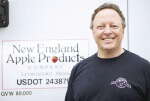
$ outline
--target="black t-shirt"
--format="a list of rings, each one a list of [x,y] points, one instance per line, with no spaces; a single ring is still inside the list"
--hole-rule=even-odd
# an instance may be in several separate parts
[[[97,58],[97,53],[90,57],[82,61],[75,65],[71,73],[70,79],[69,80],[68,87],[65,99],[65,101],[150,101],[150,63],[137,55],[126,50],[124,53],[117,57],[109,59],[102,59],[98,57]]]

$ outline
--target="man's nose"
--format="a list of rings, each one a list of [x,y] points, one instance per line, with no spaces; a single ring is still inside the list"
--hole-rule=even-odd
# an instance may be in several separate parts
[[[109,35],[112,33],[112,30],[110,26],[106,26],[104,29],[104,34]]]

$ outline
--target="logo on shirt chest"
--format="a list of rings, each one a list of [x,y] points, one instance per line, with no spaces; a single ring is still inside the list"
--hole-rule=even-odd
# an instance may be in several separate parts
[[[121,77],[117,78],[115,81],[111,81],[111,83],[109,84],[116,86],[118,88],[131,88],[131,86],[125,78]]]

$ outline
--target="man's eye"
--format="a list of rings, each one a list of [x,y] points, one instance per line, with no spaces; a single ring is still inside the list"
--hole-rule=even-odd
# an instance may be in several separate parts
[[[111,27],[116,29],[119,28],[117,25],[112,25]]]
[[[97,26],[97,29],[103,29],[105,27],[103,26]]]

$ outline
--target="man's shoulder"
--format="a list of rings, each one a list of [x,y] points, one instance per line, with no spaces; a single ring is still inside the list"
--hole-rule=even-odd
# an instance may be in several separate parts
[[[132,61],[134,61],[138,63],[147,64],[148,64],[149,66],[150,62],[141,56],[137,54],[130,51],[128,51],[128,54],[130,58],[128,58]]]
[[[96,53],[82,60],[76,64],[73,68],[74,71],[80,71],[89,67],[87,66],[92,63],[96,60],[97,56],[96,58]]]
[[[128,60],[130,64],[135,66],[136,68],[140,68],[140,70],[145,71],[149,71],[150,74],[150,62],[146,59],[139,55],[135,53],[128,51]]]
[[[92,55],[80,61],[80,62],[76,64],[76,66],[85,65],[90,63],[96,60],[97,56],[97,53],[96,53]]]

